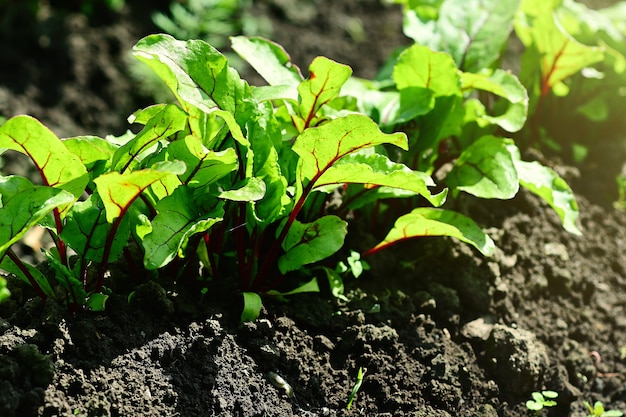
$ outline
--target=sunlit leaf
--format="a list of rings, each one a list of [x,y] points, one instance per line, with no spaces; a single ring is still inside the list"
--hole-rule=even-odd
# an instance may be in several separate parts
[[[36,119],[29,116],[14,116],[0,126],[0,147],[17,151],[27,156],[31,159],[44,182],[45,185],[66,190],[77,198],[83,193],[89,180],[86,170],[79,157],[70,152],[56,135]]]
[[[578,235],[582,235],[576,224],[579,214],[578,205],[573,192],[567,183],[555,172],[550,168],[543,165],[537,162],[530,162],[522,161],[520,156],[519,149],[513,145],[509,145],[508,149],[512,156],[519,178],[520,184],[527,189],[544,199],[555,211],[561,220],[564,229],[573,234]]]
[[[372,253],[407,239],[431,236],[450,236],[458,239],[473,246],[486,256],[492,255],[495,249],[495,245],[491,238],[471,219],[454,211],[430,208],[418,208],[398,218],[393,227],[384,240],[363,255]]]
[[[510,199],[517,194],[519,187],[518,175],[510,153],[507,148],[507,143],[505,139],[492,136],[484,136],[464,150],[453,166],[452,171],[446,176],[446,184],[452,187],[482,198],[489,198]]]

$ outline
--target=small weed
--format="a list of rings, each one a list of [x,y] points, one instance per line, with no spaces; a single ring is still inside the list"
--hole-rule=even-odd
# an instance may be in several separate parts
[[[357,394],[362,384],[364,375],[367,371],[367,369],[365,368],[360,367],[358,372],[356,381],[354,385],[347,404],[347,410],[351,410],[350,409]]]
[[[537,416],[540,415],[542,410],[547,407],[552,407],[558,405],[555,399],[559,396],[557,392],[548,390],[546,390],[539,392],[533,392],[531,395],[532,399],[527,401],[526,404],[527,409],[533,411]]]
[[[619,417],[624,416],[622,412],[618,410],[605,410],[603,403],[597,400],[593,405],[589,402],[585,401],[583,402],[587,409],[589,413],[586,417]]]

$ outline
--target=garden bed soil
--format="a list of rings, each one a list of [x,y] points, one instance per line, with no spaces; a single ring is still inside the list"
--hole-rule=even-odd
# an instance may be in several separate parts
[[[604,164],[600,157],[576,168],[545,160],[568,179],[580,199],[582,238],[564,232],[555,214],[539,199],[523,190],[511,201],[479,201],[467,196],[457,199],[453,208],[472,217],[491,234],[499,248],[493,258],[484,258],[464,244],[441,238],[417,239],[367,259],[373,268],[359,280],[347,282],[347,302],[321,294],[300,294],[283,302],[267,299],[259,320],[239,326],[240,302],[221,282],[211,284],[205,296],[189,288],[174,288],[168,280],[142,282],[129,301],[127,290],[121,289],[107,301],[106,312],[69,315],[58,304],[33,298],[30,290],[12,281],[13,298],[0,306],[0,416],[391,416],[514,417],[531,415],[524,405],[533,391],[548,389],[558,392],[557,406],[543,411],[548,416],[587,416],[582,401],[602,401],[607,408],[626,410],[626,303],[623,296],[626,289],[626,216],[604,203],[612,198],[594,195],[619,168],[621,154],[597,177],[586,168]],[[90,20],[78,14],[44,16],[38,25],[21,25],[2,33],[1,54],[10,65],[0,67],[0,114],[6,117],[19,113],[35,115],[60,135],[123,133],[126,115],[150,101],[136,94],[125,63],[128,48],[143,35],[155,31],[139,3],[129,2],[122,15],[102,13]],[[275,39],[291,52],[295,63],[304,67],[318,53],[353,66],[357,75],[371,77],[394,48],[408,41],[401,36],[401,15],[398,7],[382,6],[374,1],[317,1],[315,9],[307,9],[309,2],[269,1],[256,4],[257,12],[272,17]],[[350,244],[364,250],[374,239],[356,224]],[[366,370],[362,385],[350,411],[345,407],[360,367]],[[359,17],[367,38],[345,29]],[[272,384],[270,372],[280,376],[287,384]],[[114,276],[125,276],[125,271],[112,271]]]

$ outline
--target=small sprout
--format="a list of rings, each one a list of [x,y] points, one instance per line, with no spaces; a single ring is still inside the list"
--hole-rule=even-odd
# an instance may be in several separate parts
[[[526,404],[527,409],[535,412],[535,415],[539,415],[543,409],[543,408],[556,406],[557,404],[555,400],[558,396],[558,392],[547,390],[539,392],[533,392],[531,395],[532,399],[527,401]]]
[[[357,375],[357,379],[355,383],[349,398],[347,405],[347,410],[351,410],[350,409],[355,398],[360,388],[363,381],[364,374],[368,371],[366,370],[368,369],[360,367]]]
[[[592,406],[590,402],[584,401],[583,403],[586,407],[589,413],[586,417],[619,417],[624,416],[622,412],[618,410],[610,410],[606,411],[602,402],[596,401]]]
[[[284,391],[289,398],[294,398],[294,392],[292,388],[281,376],[274,372],[269,372],[267,375],[268,380],[276,387]]]

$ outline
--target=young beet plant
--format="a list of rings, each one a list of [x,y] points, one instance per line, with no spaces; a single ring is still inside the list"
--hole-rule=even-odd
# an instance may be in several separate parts
[[[381,199],[419,199],[420,206],[399,217],[384,240],[364,254],[372,253],[401,240],[421,236],[454,236],[472,245],[488,256],[493,250],[493,242],[472,220],[460,214],[439,208],[447,197],[447,188],[434,194],[429,190],[436,185],[429,171],[402,162],[420,156],[410,149],[406,133],[380,130],[387,125],[357,109],[354,99],[339,94],[351,78],[351,68],[321,57],[312,61],[306,80],[280,47],[262,39],[234,38],[234,49],[261,72],[270,85],[263,87],[250,87],[219,52],[203,41],[179,41],[167,35],[151,35],[138,42],[133,53],[157,73],[174,95],[177,104],[158,104],[136,112],[129,120],[144,127],[138,133],[110,139],[82,136],[61,140],[36,120],[27,116],[15,116],[0,127],[0,147],[27,154],[41,176],[41,186],[19,176],[1,176],[0,268],[30,283],[41,297],[65,299],[70,310],[104,308],[108,270],[121,258],[131,259],[139,248],[145,270],[167,270],[177,281],[183,272],[197,271],[198,259],[213,280],[237,276],[245,305],[242,319],[253,319],[260,310],[260,294],[287,291],[302,284],[283,281],[284,276],[332,256],[342,248],[347,231],[347,213],[362,210],[367,216]],[[35,224],[50,230],[56,248],[46,252],[53,277],[24,262],[10,248]],[[399,90],[388,101],[396,118],[405,121],[434,110]],[[455,173],[457,190],[480,181],[491,172],[467,156]],[[525,169],[511,141],[497,139],[496,154],[511,162],[513,188],[517,191],[517,172]],[[334,215],[325,208],[330,195],[342,189],[344,202]],[[437,104],[437,91],[409,86],[410,92]],[[323,266],[336,294],[341,296],[339,274]],[[294,291],[317,289],[315,278]],[[476,172],[462,168],[480,166]]]

